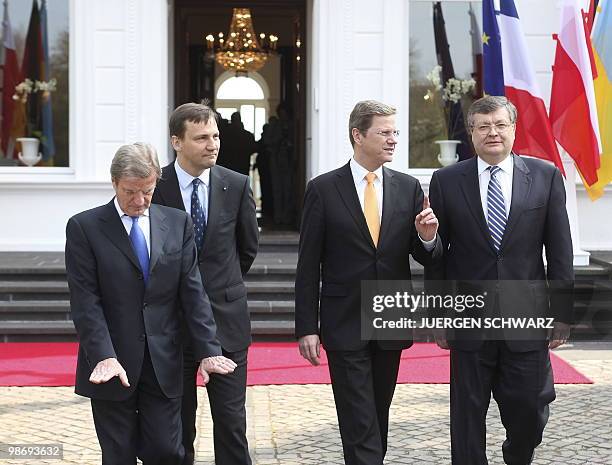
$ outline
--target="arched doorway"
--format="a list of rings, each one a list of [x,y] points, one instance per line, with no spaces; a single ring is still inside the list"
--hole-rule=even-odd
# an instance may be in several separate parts
[[[270,94],[266,81],[258,73],[253,72],[246,76],[235,76],[233,72],[226,71],[215,81],[215,107],[222,117],[229,120],[234,112],[239,111],[245,129],[253,134],[257,140],[261,137],[262,129],[268,118],[270,108],[268,99]]]
[[[254,134],[255,140],[260,140],[263,125],[273,116],[277,116],[277,108],[283,107],[287,116],[284,122],[292,141],[291,199],[292,209],[291,220],[272,225],[287,229],[297,229],[300,216],[305,185],[306,149],[308,142],[306,138],[306,62],[308,42],[306,8],[309,0],[275,0],[238,2],[238,0],[173,0],[174,51],[172,61],[174,65],[173,86],[174,91],[173,100],[174,106],[187,102],[197,102],[207,99],[227,120],[235,110],[239,112],[245,128]],[[227,33],[234,7],[250,7],[256,33],[274,33],[278,38],[276,54],[268,58],[265,65],[256,72],[249,71],[247,78],[234,78],[233,72],[228,72],[208,51],[204,38],[209,34]],[[243,85],[243,89],[237,90],[238,84]],[[230,96],[224,94],[227,88]]]

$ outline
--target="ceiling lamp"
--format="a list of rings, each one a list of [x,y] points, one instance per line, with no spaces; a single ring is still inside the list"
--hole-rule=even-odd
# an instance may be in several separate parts
[[[249,8],[234,8],[228,36],[224,37],[224,33],[219,33],[217,42],[212,34],[206,35],[206,42],[207,52],[214,57],[217,62],[227,70],[233,71],[238,75],[246,75],[250,71],[256,71],[263,67],[269,56],[275,53],[278,37],[271,35],[260,34],[258,40],[253,27],[251,12]]]

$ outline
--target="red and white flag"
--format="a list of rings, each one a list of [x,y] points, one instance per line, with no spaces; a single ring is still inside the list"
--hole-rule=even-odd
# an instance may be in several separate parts
[[[494,14],[493,0],[484,0],[483,5],[483,20],[484,30],[489,46],[484,48],[485,70],[485,93],[492,95],[504,95],[517,107],[518,115],[516,134],[513,150],[517,153],[552,161],[564,175],[563,165],[553,136],[544,101],[533,69],[530,63],[527,44],[516,7],[513,0],[500,0],[500,10]],[[495,32],[499,34],[500,48],[495,48]],[[502,71],[495,71],[495,64],[501,65]],[[495,57],[496,53],[500,53],[502,57]],[[497,25],[498,32],[494,30]]]
[[[2,101],[1,142],[1,148],[6,158],[13,158],[12,148],[15,142],[9,143],[12,136],[11,132],[13,124],[15,104],[13,97],[15,93],[15,87],[21,82],[20,73],[12,30],[9,18],[7,1],[4,4],[4,13],[2,27],[2,43],[4,59],[3,68]],[[6,153],[10,149],[11,153]]]
[[[558,33],[551,92],[550,116],[554,137],[573,159],[585,183],[590,186],[597,182],[597,170],[600,165],[600,155],[602,150],[593,83],[592,52],[590,37],[585,30],[584,17],[577,0],[564,0],[561,12],[561,25]]]

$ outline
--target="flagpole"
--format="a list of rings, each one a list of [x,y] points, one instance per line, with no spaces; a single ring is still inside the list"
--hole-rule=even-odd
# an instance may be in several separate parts
[[[566,175],[564,182],[566,191],[566,207],[569,219],[573,250],[573,266],[588,266],[590,263],[590,253],[580,248],[580,239],[577,202],[576,177],[576,169],[573,160],[562,147],[558,147],[564,167]]]

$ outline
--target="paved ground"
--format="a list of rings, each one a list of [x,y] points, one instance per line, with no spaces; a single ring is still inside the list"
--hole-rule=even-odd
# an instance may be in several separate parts
[[[254,465],[343,464],[331,388],[325,385],[261,386],[248,388],[248,416],[250,443]],[[556,352],[594,381],[593,385],[557,385],[557,400],[553,404],[543,443],[536,452],[535,465],[612,464],[612,344],[580,343]],[[11,388],[0,388],[0,443],[62,443],[64,450],[64,460],[27,459],[15,460],[0,459],[1,464],[100,464],[100,454],[94,430],[88,401],[73,394],[71,388]],[[448,385],[400,385],[397,389],[392,410],[388,459],[386,464],[450,464],[448,430]],[[207,408],[200,409],[200,435],[197,442],[198,465],[213,464],[211,427]],[[491,464],[501,464],[500,447],[504,436],[494,402],[489,412],[488,447]],[[207,405],[206,392],[202,388],[199,393],[201,405]]]

